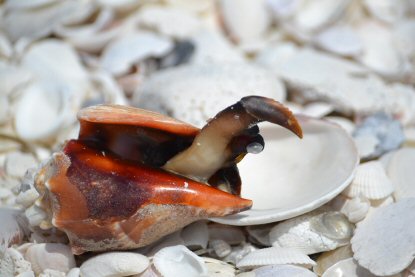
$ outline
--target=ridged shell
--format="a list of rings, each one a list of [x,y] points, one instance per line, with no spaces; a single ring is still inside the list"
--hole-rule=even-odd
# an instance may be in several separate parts
[[[315,265],[316,263],[306,255],[299,250],[295,249],[275,247],[271,247],[260,249],[250,253],[237,263],[237,268],[249,268],[268,265],[295,264],[302,265],[308,267]]]
[[[415,254],[415,212],[415,198],[405,198],[399,202],[377,209],[369,216],[365,220],[358,224],[351,242],[354,257],[360,265],[370,270],[373,274],[382,276],[395,274],[400,272],[406,268],[413,261]]]
[[[35,273],[38,274],[42,273],[45,269],[50,269],[57,270],[63,272],[67,272],[72,268],[76,266],[74,256],[72,253],[71,249],[68,245],[57,243],[41,243],[39,244],[34,244],[28,248],[25,254],[25,259],[29,261],[32,265],[32,268]]]
[[[82,264],[80,268],[80,275],[83,277],[102,277],[112,276],[114,277],[127,276],[142,273],[149,265],[149,260],[147,257],[140,254],[128,252],[109,252],[107,253],[101,254],[89,259]]]
[[[380,161],[371,161],[363,164],[360,164],[357,168],[355,177],[352,182],[342,193],[343,194],[351,198],[358,196],[361,194],[369,199],[381,199],[386,197],[392,194],[394,190],[394,186],[386,174],[386,173]]]
[[[391,157],[389,162],[387,166],[387,173],[396,188],[394,195],[395,199],[398,201],[403,198],[411,197],[415,197],[415,188],[414,184],[415,176],[415,170],[413,170],[413,166],[415,163],[415,149],[411,148],[402,148],[395,152]]]
[[[180,245],[168,247],[162,249],[154,255],[153,259],[153,263],[156,270],[160,273],[162,277],[175,277],[179,276],[186,277],[206,275],[208,271],[204,263],[203,259],[199,257],[191,251],[184,246]]]
[[[312,254],[324,251],[332,250],[349,242],[353,232],[353,226],[344,215],[338,212],[327,212],[319,210],[279,223],[271,229],[270,236],[270,241],[273,246],[289,248],[295,248],[300,250],[305,254]]]
[[[272,277],[276,276],[281,277],[291,277],[295,276],[308,277],[318,277],[314,273],[302,267],[290,265],[274,265],[270,266],[267,266],[258,268],[252,271],[255,273],[254,277]]]

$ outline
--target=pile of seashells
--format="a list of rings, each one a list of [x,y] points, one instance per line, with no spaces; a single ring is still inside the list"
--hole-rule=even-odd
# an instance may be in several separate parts
[[[365,276],[415,276],[415,39],[415,0],[85,0],[5,0],[0,4],[0,276],[84,277],[95,276],[175,277],[182,276],[266,277],[271,276]],[[95,247],[96,252],[79,251],[71,234],[58,228],[57,211],[44,204],[48,198],[36,182],[44,176],[51,157],[56,160],[65,142],[78,136],[81,128],[76,115],[81,109],[100,104],[129,105],[163,114],[201,128],[217,113],[249,95],[258,95],[277,100],[292,111],[302,129],[303,139],[299,140],[285,129],[269,123],[259,125],[265,144],[251,143],[246,148],[247,155],[238,165],[242,181],[241,196],[254,202],[251,209],[223,217],[229,210],[189,219],[184,214],[183,224],[157,240],[137,249]],[[82,124],[94,121],[84,114],[79,116]],[[123,245],[125,238],[120,235],[112,244]],[[42,188],[54,190],[47,180]],[[198,129],[184,125],[193,133]],[[184,181],[184,190],[190,185]]]

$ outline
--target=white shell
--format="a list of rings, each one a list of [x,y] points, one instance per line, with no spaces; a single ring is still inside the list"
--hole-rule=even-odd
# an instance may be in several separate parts
[[[4,254],[0,260],[0,272],[6,276],[15,276],[18,274],[31,271],[31,263],[25,260],[20,252],[13,248],[8,248],[4,253]]]
[[[265,225],[254,225],[248,226],[247,225],[246,230],[249,235],[249,239],[255,243],[265,246],[271,246],[271,244],[269,238],[269,233],[271,229],[274,226],[271,224],[267,224]]]
[[[283,277],[291,277],[295,276],[308,277],[318,277],[314,273],[302,267],[291,265],[274,265],[270,266],[266,266],[258,268],[252,271],[255,273],[254,277],[270,277],[274,276]]]
[[[180,245],[176,246],[167,247],[162,249],[154,255],[153,260],[154,266],[159,273],[164,277],[174,277],[179,276],[188,277],[195,276],[206,275],[208,271],[204,263],[203,259],[199,257],[191,251],[184,246]]]
[[[207,223],[203,221],[199,221],[191,224],[182,229],[180,236],[182,237],[185,246],[192,250],[195,249],[206,249],[208,243],[209,237],[209,233]]]
[[[140,273],[144,271],[149,265],[149,259],[141,254],[128,252],[107,252],[109,253],[100,254],[94,257],[89,259],[82,264],[80,268],[80,276],[85,277],[106,277],[111,276],[115,277],[126,276]]]
[[[265,150],[257,155],[247,155],[238,165],[243,183],[241,195],[245,198],[253,200],[253,206],[250,210],[222,218],[215,218],[214,221],[234,225],[246,225],[261,224],[279,221],[305,213],[314,209],[329,201],[342,191],[352,180],[355,168],[358,162],[357,152],[353,142],[343,129],[336,125],[323,120],[301,117],[297,117],[303,130],[304,138],[300,140],[288,131],[278,126],[262,124],[261,133],[266,142]],[[277,194],[268,192],[277,190]]]
[[[207,276],[212,277],[234,277],[236,272],[235,267],[228,263],[218,260],[206,257],[202,257],[208,270],[208,272]]]
[[[369,200],[365,197],[361,195],[357,196],[353,198],[348,198],[339,194],[331,203],[331,206],[335,209],[341,212],[346,215],[349,221],[353,223],[356,223],[364,219],[369,211],[371,204]]]
[[[67,273],[66,277],[80,277],[80,268],[76,267],[74,268],[73,268]]]
[[[415,208],[415,198],[406,198],[396,203],[377,209],[366,219],[357,225],[354,236],[351,241],[354,257],[360,265],[368,269],[374,274],[383,276],[398,273],[410,265],[414,258],[415,254],[415,213],[413,212]]]
[[[295,89],[296,95],[302,99],[309,101],[314,101],[321,100],[328,101],[334,105],[337,111],[363,113],[372,113],[378,111],[382,111],[392,114],[399,115],[401,122],[405,123],[412,119],[414,115],[415,100],[414,89],[409,86],[398,84],[387,85],[377,76],[368,73],[368,70],[355,63],[309,49],[304,49],[293,53],[280,59],[268,58],[258,58],[258,62],[270,68],[282,78],[287,83],[289,87]],[[362,101],[362,95],[365,95],[365,101]]]
[[[352,182],[342,193],[343,194],[351,198],[356,197],[362,195],[370,199],[381,199],[386,197],[392,194],[394,190],[394,186],[390,180],[387,176],[385,170],[382,165],[380,161],[372,161],[361,164],[357,167],[355,177]]]
[[[188,12],[184,10],[170,7],[162,6],[149,6],[142,8],[138,14],[138,22],[143,28],[147,28],[151,30],[157,30],[161,34],[172,37],[172,38],[181,39],[188,38],[201,28],[201,23],[195,15]]]
[[[402,148],[395,152],[390,158],[390,160],[387,166],[387,173],[392,182],[395,186],[394,198],[398,201],[404,198],[411,197],[415,197],[415,188],[414,184],[415,176],[415,171],[413,170],[413,166],[415,163],[415,149],[411,148]]]
[[[224,261],[235,265],[244,257],[250,253],[255,251],[259,249],[259,248],[249,243],[243,243],[238,246],[233,247],[231,253],[227,256],[222,259]]]
[[[329,28],[318,34],[314,39],[316,45],[325,50],[339,55],[346,56],[355,56],[359,54],[363,49],[362,44],[359,38],[352,28],[351,28],[346,25],[338,25]]]
[[[388,23],[393,23],[397,22],[401,20],[405,17],[405,14],[408,10],[408,1],[402,0],[363,0],[364,3],[372,15],[379,19]]]
[[[17,177],[18,178],[22,178],[28,169],[36,166],[37,162],[35,158],[31,154],[27,153],[19,152],[10,152],[12,153],[8,153],[5,159],[4,169],[9,176]]]
[[[312,254],[324,251],[332,250],[340,246],[347,244],[352,236],[353,232],[353,226],[344,215],[338,212],[326,212],[318,210],[280,223],[273,227],[270,233],[270,240],[273,246],[299,249],[305,254]]]
[[[313,268],[313,270],[316,274],[320,276],[330,267],[335,264],[339,261],[353,257],[353,253],[350,245],[345,245],[347,246],[340,247],[334,250],[322,253],[316,260],[316,264]]]
[[[270,247],[268,248],[259,249],[255,251],[250,253],[240,260],[236,265],[239,268],[249,268],[270,265],[291,264],[295,264],[310,267],[316,264],[306,255],[299,250],[291,248]]]
[[[133,100],[133,104],[138,107],[159,112],[200,127],[204,126],[207,120],[215,115],[217,111],[223,109],[239,100],[246,95],[259,95],[272,98],[283,102],[285,98],[285,87],[272,73],[259,67],[245,64],[226,63],[228,64],[201,64],[187,65],[161,71],[154,74],[141,85],[134,95]]]
[[[222,258],[228,255],[232,252],[232,248],[231,248],[230,244],[229,244],[223,240],[218,239],[214,239],[209,241],[209,248],[212,249],[213,254],[220,258]]]
[[[57,270],[63,272],[68,272],[72,268],[76,266],[74,256],[71,251],[70,247],[67,245],[56,243],[41,243],[32,245],[28,248],[25,254],[25,258],[32,264],[32,268],[35,273],[39,274],[46,269],[50,269]]]
[[[355,123],[350,120],[346,118],[338,116],[327,116],[323,118],[329,121],[335,123],[344,129],[348,134],[352,134],[355,128]]]
[[[321,118],[329,114],[334,111],[334,107],[332,104],[324,102],[312,102],[312,103],[305,105],[301,113],[307,116],[318,118]]]
[[[159,57],[168,53],[173,47],[171,40],[164,37],[147,32],[142,32],[138,33],[130,33],[117,39],[109,44],[105,49],[101,57],[101,64],[104,69],[117,76],[127,73],[132,65],[136,64],[143,60],[150,57]]]
[[[270,25],[271,22],[269,14],[266,9],[265,0],[249,1],[251,0],[223,0],[219,1],[225,27],[232,39],[238,42],[251,42],[260,39],[265,33]]]
[[[348,277],[375,277],[375,275],[371,274],[369,271],[364,268],[360,267],[356,261],[352,258],[347,258],[349,259],[342,260],[336,263],[326,270],[322,275],[322,277],[337,277],[341,276]]]
[[[25,234],[23,229],[19,225],[18,218],[20,214],[20,210],[11,209],[2,207],[0,210],[0,219],[2,223],[0,226],[0,258],[2,256],[11,243],[20,243],[23,238]]]

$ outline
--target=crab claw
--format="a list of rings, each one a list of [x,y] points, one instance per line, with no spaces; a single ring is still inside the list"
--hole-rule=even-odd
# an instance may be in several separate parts
[[[256,153],[261,152],[264,146],[264,142],[256,126],[259,122],[266,121],[280,125],[290,130],[299,137],[302,138],[302,131],[300,126],[296,119],[289,109],[273,99],[257,96],[249,96],[243,98],[235,104],[220,112],[202,128],[201,132],[196,136],[191,146],[175,156],[164,165],[164,169],[168,170],[172,172],[205,182],[220,168],[225,164],[229,166],[238,162],[242,158],[237,158],[249,152]],[[230,188],[230,191],[239,191],[239,188]]]

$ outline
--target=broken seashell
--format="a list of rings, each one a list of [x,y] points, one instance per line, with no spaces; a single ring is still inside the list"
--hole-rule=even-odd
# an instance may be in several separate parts
[[[259,40],[264,36],[271,23],[270,15],[266,9],[265,0],[255,1],[243,0],[245,1],[237,0],[221,0],[219,3],[222,20],[229,35],[232,40],[241,44],[254,41]]]
[[[412,170],[412,166],[415,162],[415,149],[411,148],[402,148],[391,154],[390,161],[387,166],[387,174],[394,185],[395,186],[395,190],[393,195],[397,202],[402,199],[410,197],[415,197],[415,191],[413,183],[415,171]]]
[[[207,276],[212,277],[234,277],[236,272],[235,267],[231,265],[228,263],[218,260],[206,257],[202,257],[204,261],[204,263],[208,271]]]
[[[255,277],[266,277],[270,276],[287,277],[297,276],[308,277],[317,277],[317,275],[303,267],[296,266],[292,265],[269,265],[271,266],[266,266],[258,268],[253,270],[254,274]]]
[[[231,248],[230,244],[229,244],[223,240],[218,239],[214,239],[209,241],[209,249],[210,247],[212,251],[211,252],[216,256],[220,258],[222,258],[228,255],[232,252],[232,248]]]
[[[272,98],[283,103],[286,94],[284,86],[275,76],[268,71],[256,66],[245,64],[230,64],[204,64],[186,65],[175,68],[164,70],[154,74],[141,85],[134,95],[133,100],[133,104],[138,107],[155,111],[165,114],[184,121],[199,127],[203,126],[207,121],[214,116],[213,111],[224,108],[244,96],[249,92],[249,94],[255,94],[259,92],[263,96]]]
[[[298,249],[305,254],[312,254],[324,251],[332,250],[340,246],[348,244],[353,232],[353,226],[342,213],[337,212],[318,210],[307,214],[281,222],[273,227],[269,235],[272,245],[277,247],[294,248]]]
[[[87,277],[101,277],[112,276],[116,277],[121,276],[127,276],[144,272],[146,270],[150,263],[147,257],[137,253],[125,252],[107,252],[109,253],[100,254],[94,257],[89,259],[83,263],[80,267],[80,276]]]
[[[27,153],[19,152],[12,152],[7,154],[5,161],[4,167],[6,172],[9,176],[17,177],[18,178],[22,178],[26,172],[27,169],[36,166],[37,162],[35,158],[31,154]]]
[[[180,233],[180,235],[183,240],[185,246],[189,248],[191,250],[198,249],[203,248],[201,249],[206,249],[208,243],[209,237],[209,232],[208,227],[206,222],[202,221],[198,221],[189,225],[182,229]]]
[[[207,275],[208,270],[202,258],[199,257],[184,246],[179,245],[177,246],[167,247],[162,249],[154,255],[153,259],[153,263],[156,270],[164,277],[189,276],[196,276]]]
[[[192,14],[182,9],[178,9],[173,7],[159,6],[148,6],[141,9],[137,15],[138,19],[138,23],[140,27],[144,29],[155,30],[159,33],[176,39],[184,39],[188,38],[198,31],[201,27],[201,23],[199,18]]]
[[[255,251],[250,253],[241,259],[236,265],[239,268],[249,268],[262,266],[269,265],[275,265],[288,264],[299,265],[307,267],[315,266],[315,262],[309,258],[309,257],[298,249],[290,248],[270,247],[268,248],[259,249]]]
[[[347,259],[353,257],[353,253],[349,244],[338,248],[334,250],[322,253],[317,259],[316,262],[317,264],[313,267],[313,271],[319,276],[321,276],[326,270],[339,261]]]
[[[243,243],[238,246],[232,248],[232,252],[227,256],[222,259],[224,261],[235,265],[244,257],[250,253],[255,251],[259,249],[259,248],[249,243]]]
[[[217,222],[235,225],[246,225],[261,224],[279,221],[305,213],[314,209],[329,201],[342,191],[352,180],[358,161],[357,151],[351,139],[344,130],[336,125],[323,120],[304,117],[298,117],[304,132],[304,137],[301,143],[297,144],[294,140],[290,139],[289,134],[282,129],[264,125],[262,129],[262,134],[270,147],[265,151],[256,156],[255,160],[248,156],[238,166],[241,175],[245,185],[242,190],[242,196],[253,199],[254,203],[252,209],[235,215],[222,218],[212,219]],[[298,170],[303,174],[293,174],[292,168]],[[269,194],[270,189],[280,192],[277,194]],[[313,180],[313,184],[310,188],[310,180]],[[268,172],[273,172],[272,176]]]
[[[145,246],[178,229],[194,221],[212,216],[222,216],[250,208],[252,201],[240,198],[240,181],[236,166],[241,156],[248,152],[251,144],[262,145],[263,141],[256,124],[264,120],[268,120],[284,126],[301,137],[301,129],[291,112],[273,99],[256,96],[248,96],[222,111],[201,130],[176,120],[148,111],[120,106],[95,106],[82,110],[79,115],[81,127],[78,139],[68,141],[62,151],[55,153],[49,161],[39,172],[34,183],[41,196],[36,204],[46,210],[49,216],[48,221],[68,235],[74,253],[80,254],[86,251],[100,251],[110,249],[129,249]],[[80,175],[79,171],[88,171],[88,175]],[[92,182],[94,186],[85,186]]]
[[[371,14],[378,19],[387,23],[395,23],[403,19],[408,10],[409,6],[408,2],[404,0],[400,0],[396,1],[392,0],[364,0],[363,2]]]
[[[241,228],[240,228],[233,226],[219,224],[213,223],[215,224],[210,224],[208,225],[209,235],[209,240],[222,240],[232,245],[236,245],[241,243],[245,241],[245,236]]]
[[[394,187],[392,183],[386,174],[385,170],[382,165],[380,161],[371,161],[361,164],[357,167],[355,176],[352,183],[341,193],[351,198],[356,197],[362,195],[370,199],[381,199],[386,197],[390,195],[394,192]]]
[[[15,276],[22,273],[31,271],[31,263],[25,260],[20,252],[13,248],[7,248],[3,254],[0,260],[0,271],[3,276]]]
[[[356,223],[364,219],[368,213],[371,205],[370,201],[365,197],[363,195],[359,195],[351,199],[343,196],[344,195],[339,195],[331,202],[331,206],[335,209],[341,212],[346,215],[349,221],[353,223]]]
[[[415,208],[415,198],[405,198],[398,202],[375,210],[367,219],[358,224],[351,242],[354,257],[361,266],[367,269],[376,275],[384,276],[399,273],[411,264],[415,255],[415,248],[413,243],[407,243],[415,240],[415,215],[413,211]]]
[[[23,224],[19,224],[19,217],[21,211],[16,209],[11,209],[2,207],[0,210],[0,219],[2,223],[0,227],[0,260],[2,259],[4,254],[7,250],[10,245],[17,243],[21,243],[25,235],[26,230],[22,228]]]
[[[44,270],[49,269],[57,270],[63,272],[67,272],[76,265],[74,257],[69,246],[63,244],[57,243],[42,243],[29,246],[25,254],[25,259],[30,262],[32,266],[32,270],[37,274],[41,274]]]
[[[374,275],[364,268],[362,268],[353,258],[349,258],[344,260],[339,261],[327,269],[322,275],[322,277],[335,277],[339,276],[356,277],[375,277],[375,275]]]
[[[138,33],[130,33],[115,40],[108,45],[103,52],[101,58],[101,64],[104,69],[116,76],[122,75],[128,72],[133,65],[150,57],[160,57],[167,54],[173,47],[171,40],[164,37],[147,32],[140,32]]]
[[[327,51],[343,56],[356,56],[362,52],[363,48],[362,44],[357,34],[353,30],[353,29],[346,25],[338,25],[325,29],[314,38],[314,43],[319,47]]]
[[[273,224],[265,224],[261,225],[251,225],[246,227],[245,229],[249,235],[249,239],[254,243],[256,243],[265,246],[271,246],[271,244],[269,240],[269,233],[271,229],[273,226]]]

